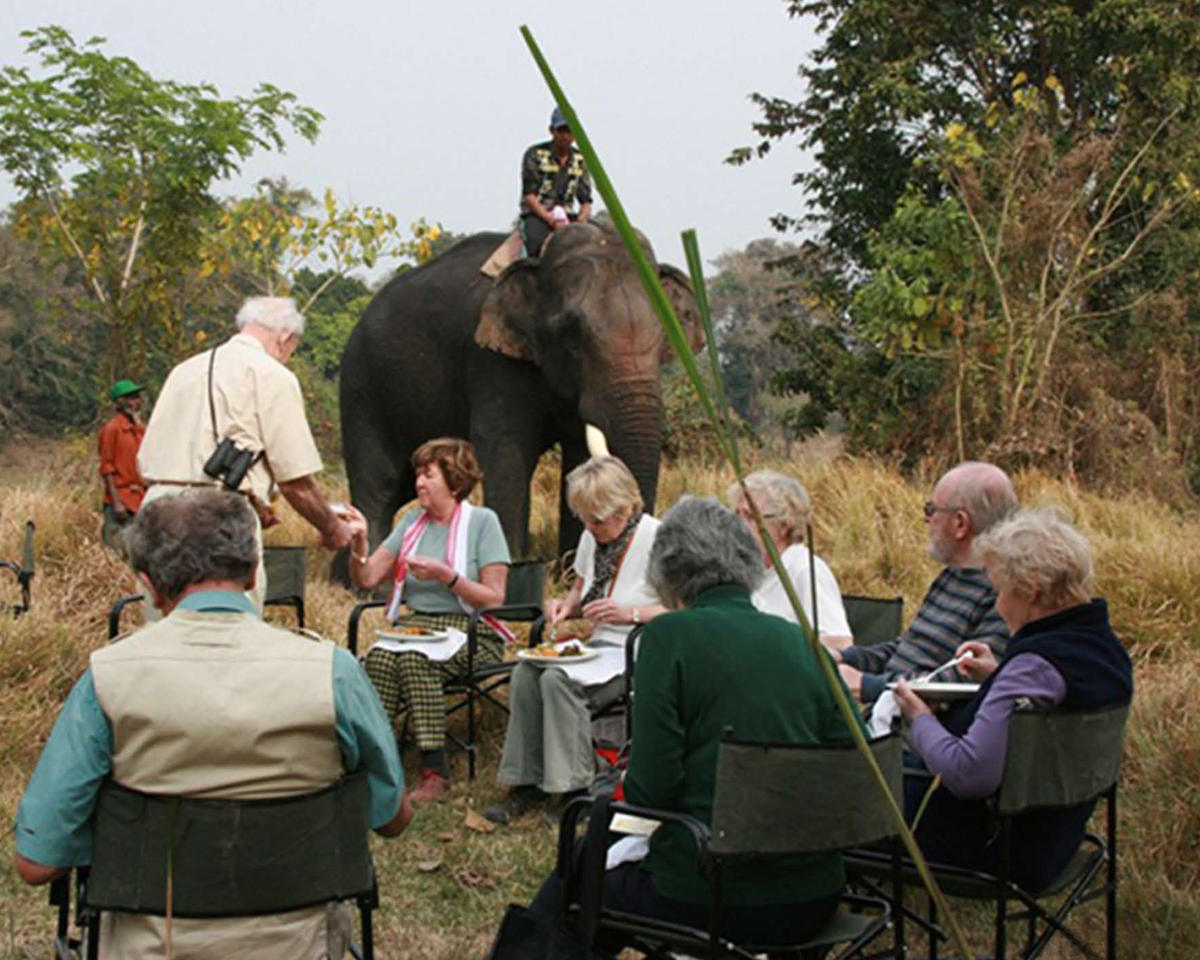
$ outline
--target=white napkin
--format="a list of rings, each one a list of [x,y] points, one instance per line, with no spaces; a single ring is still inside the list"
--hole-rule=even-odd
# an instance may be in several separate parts
[[[649,851],[649,837],[636,835],[622,837],[607,849],[605,870],[611,870],[626,862],[635,862],[645,859]]]
[[[404,641],[380,638],[373,646],[396,653],[407,652],[416,652],[435,662],[443,662],[452,658],[467,642],[467,636],[465,632],[448,627],[446,639],[438,641]]]
[[[873,739],[891,733],[894,720],[900,715],[900,708],[892,690],[885,690],[876,700],[867,725]]]

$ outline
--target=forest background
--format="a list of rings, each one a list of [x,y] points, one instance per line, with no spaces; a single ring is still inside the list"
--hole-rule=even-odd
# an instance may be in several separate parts
[[[912,559],[922,549],[915,517],[925,482],[945,464],[971,456],[1013,469],[1025,499],[1061,503],[1099,544],[1102,587],[1137,661],[1143,696],[1133,732],[1131,830],[1145,855],[1126,864],[1123,915],[1139,936],[1129,955],[1175,955],[1151,934],[1192,929],[1200,913],[1195,786],[1200,781],[1192,699],[1200,635],[1194,601],[1200,479],[1200,328],[1198,324],[1200,4],[1125,0],[1063,3],[786,0],[780,14],[819,23],[821,44],[798,65],[802,92],[758,91],[752,142],[731,148],[730,164],[752,163],[772,150],[806,148],[817,164],[797,170],[795,207],[772,212],[780,234],[716,256],[708,273],[720,366],[756,457],[804,475],[825,514],[816,531],[846,589],[917,596],[930,571]],[[3,786],[6,813],[64,694],[100,633],[79,605],[101,605],[114,575],[94,542],[81,545],[100,577],[71,579],[73,537],[44,518],[50,503],[78,522],[99,489],[66,490],[64,479],[87,485],[91,431],[104,416],[107,385],[125,375],[158,386],[173,363],[227,334],[237,303],[252,292],[291,292],[307,310],[310,328],[294,361],[319,441],[338,475],[337,367],[342,344],[374,288],[364,272],[387,256],[410,270],[475,227],[340,203],[328,188],[265,179],[247,196],[223,195],[222,186],[247,158],[320,133],[321,116],[271,84],[241,96],[152,76],[133,62],[50,26],[28,35],[28,63],[0,68],[0,162],[20,197],[0,219],[0,444],[4,444],[4,544],[8,550],[22,512],[40,516],[48,555],[41,583],[57,632],[33,634],[40,618],[1,636],[5,726],[23,734],[0,746],[0,756],[20,775]],[[483,945],[504,898],[525,894],[543,868],[543,838],[525,831],[487,852],[460,829],[440,873],[417,878],[462,809],[450,809],[417,834],[415,854],[398,847],[384,863],[401,896],[462,896],[457,944]],[[687,385],[674,373],[666,380],[665,486],[716,494],[727,480]],[[346,601],[313,565],[316,619],[336,636]],[[35,918],[24,908],[8,917],[13,955],[33,951]],[[852,456],[814,469],[808,439]],[[59,478],[38,493],[23,458]],[[445,955],[433,940],[412,955]]]

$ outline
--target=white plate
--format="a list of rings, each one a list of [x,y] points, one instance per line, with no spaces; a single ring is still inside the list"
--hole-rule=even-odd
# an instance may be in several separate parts
[[[575,663],[585,662],[599,656],[600,651],[584,646],[581,654],[576,656],[562,657],[549,657],[537,654],[534,650],[527,648],[518,650],[517,655],[518,659],[538,664],[563,666]],[[578,641],[566,641],[566,643],[578,643]]]
[[[931,681],[929,682],[913,682],[909,684],[911,690],[923,699],[932,700],[962,700],[969,699],[975,695],[980,688],[980,684],[965,682],[947,682]]]
[[[430,631],[426,634],[418,635],[409,634],[380,628],[376,630],[376,634],[379,639],[403,643],[431,643],[444,641],[451,635],[446,631]]]

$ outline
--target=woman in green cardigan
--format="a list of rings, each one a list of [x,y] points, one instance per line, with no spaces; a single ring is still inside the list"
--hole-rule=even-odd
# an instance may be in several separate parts
[[[667,513],[654,541],[647,578],[669,610],[644,627],[636,668],[632,754],[624,785],[629,803],[686,813],[710,824],[718,748],[721,732],[730,726],[738,739],[796,743],[842,742],[850,739],[812,648],[797,624],[757,611],[750,599],[763,574],[761,551],[743,521],[713,500],[685,498]],[[840,854],[828,853],[774,859],[724,871],[722,930],[731,938],[781,944],[801,942],[817,931],[836,909],[845,880]],[[683,829],[664,824],[653,834],[646,859],[621,865],[605,874],[604,906],[706,928],[711,892],[708,879],[697,871],[695,847]],[[534,903],[552,909],[559,899],[551,877]]]

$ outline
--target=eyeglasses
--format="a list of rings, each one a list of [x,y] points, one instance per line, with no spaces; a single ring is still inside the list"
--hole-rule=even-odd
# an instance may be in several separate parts
[[[956,507],[944,507],[936,505],[933,500],[927,500],[923,506],[923,515],[927,520],[932,518],[936,513],[940,512],[953,513],[957,512],[962,508]]]

